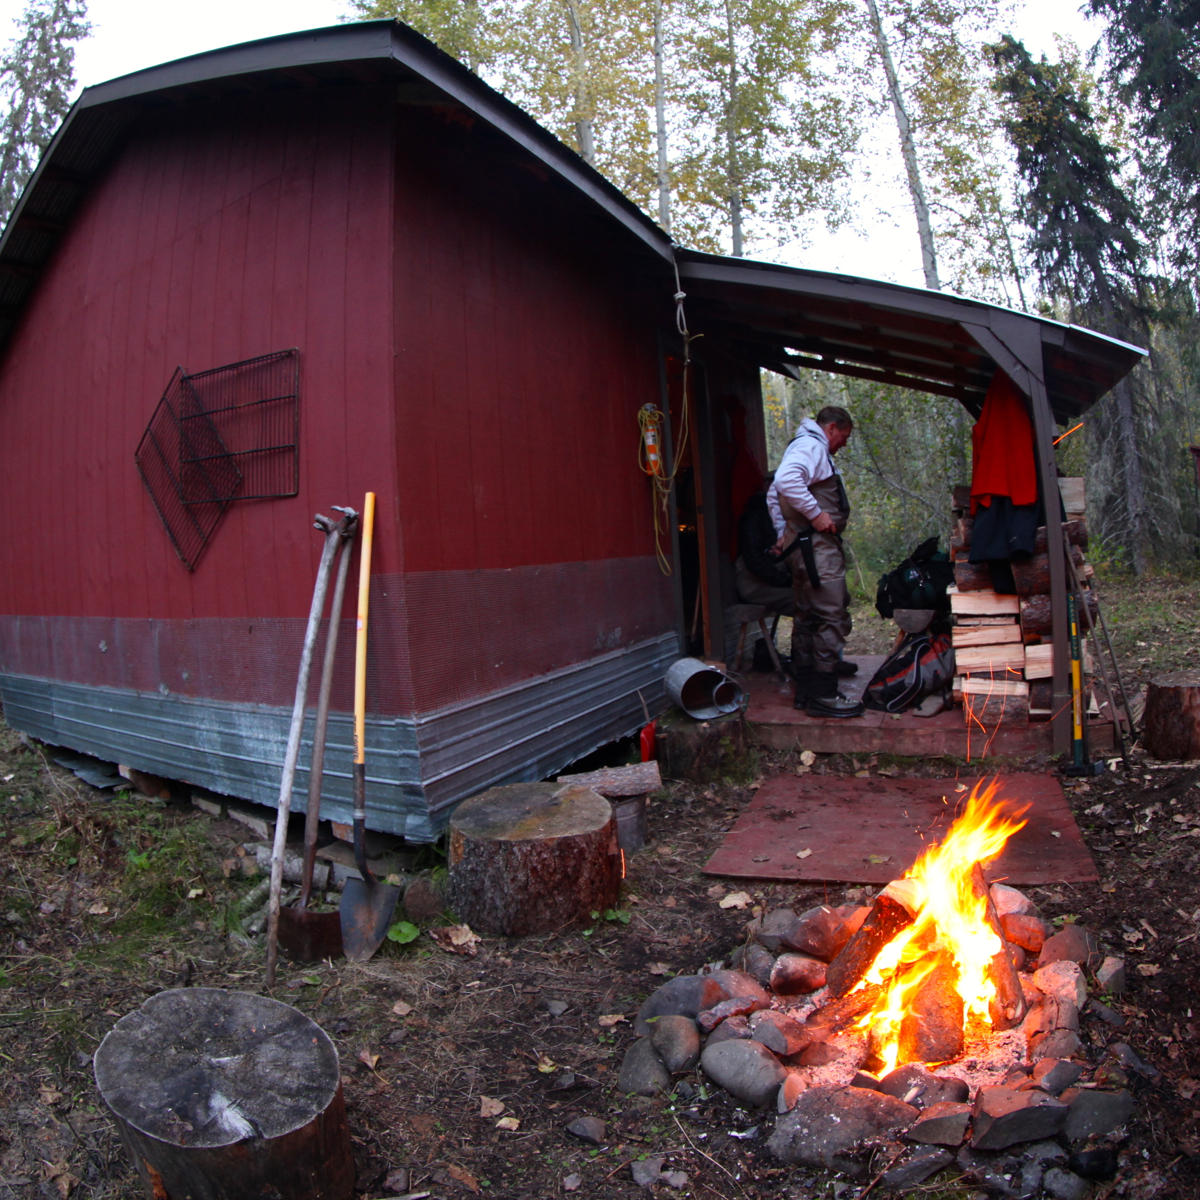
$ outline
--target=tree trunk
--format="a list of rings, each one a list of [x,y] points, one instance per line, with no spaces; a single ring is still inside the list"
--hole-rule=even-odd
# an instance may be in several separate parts
[[[670,177],[665,108],[665,76],[663,68],[664,39],[663,28],[663,0],[656,0],[654,7],[654,81],[657,174],[658,216],[661,227],[669,233],[671,228]]]
[[[1200,670],[1193,669],[1168,673],[1154,678],[1148,686],[1143,718],[1143,739],[1148,752],[1158,759],[1200,759]]]
[[[622,873],[616,823],[610,803],[591,788],[542,782],[505,785],[490,789],[459,805],[450,822],[448,854],[448,900],[459,918],[479,931],[507,936],[552,932],[587,919],[591,913],[611,907],[618,899]]]
[[[94,1071],[99,1092],[116,1119],[121,1136],[152,1200],[240,1200],[252,1196],[270,1196],[280,1200],[349,1200],[354,1191],[354,1168],[336,1050],[325,1032],[297,1010],[266,997],[214,988],[186,988],[159,992],[114,1025],[94,1055]]]
[[[727,0],[724,7],[726,20],[727,42],[729,57],[728,93],[725,116],[726,134],[728,196],[731,230],[731,252],[733,257],[741,257],[743,253],[742,200],[740,169],[738,158],[737,115],[739,100],[738,52],[734,30],[731,3]]]
[[[941,290],[931,220],[916,152],[911,123],[904,100],[886,32],[875,0],[866,0],[872,28],[887,81],[889,95],[897,125],[901,152],[917,222],[926,288],[933,290]]]

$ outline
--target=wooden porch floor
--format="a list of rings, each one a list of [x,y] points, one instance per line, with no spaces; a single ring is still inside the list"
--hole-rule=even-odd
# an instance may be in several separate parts
[[[757,745],[777,749],[853,754],[884,753],[908,757],[950,757],[970,762],[1000,760],[1047,764],[1055,758],[1051,723],[1014,720],[986,730],[966,724],[962,708],[957,706],[931,717],[919,717],[910,712],[893,715],[868,709],[858,718],[815,718],[793,708],[793,687],[773,675],[749,672],[738,677],[750,700],[745,714],[752,740]],[[884,657],[880,656],[858,656],[859,673],[842,681],[843,694],[858,698]],[[1114,753],[1115,740],[1111,721],[1092,720],[1088,728],[1092,756],[1105,756]]]

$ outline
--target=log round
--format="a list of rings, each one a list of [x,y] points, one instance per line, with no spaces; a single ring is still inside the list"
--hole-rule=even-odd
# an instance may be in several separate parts
[[[185,988],[160,992],[117,1022],[103,1040],[93,1059],[98,1092],[115,1117],[123,1142],[138,1168],[147,1196],[157,1200],[241,1200],[249,1196],[270,1196],[282,1200],[349,1200],[354,1190],[354,1168],[336,1050],[326,1033],[300,1012],[268,997],[214,988]]]
[[[1183,670],[1159,675],[1148,684],[1143,719],[1143,741],[1148,752],[1155,758],[1187,760],[1200,758],[1200,670]]]
[[[448,865],[448,901],[459,920],[482,932],[510,936],[549,932],[575,924],[617,902],[622,874],[616,823],[610,803],[589,787],[532,782],[498,786],[467,800],[456,809],[449,826]]]

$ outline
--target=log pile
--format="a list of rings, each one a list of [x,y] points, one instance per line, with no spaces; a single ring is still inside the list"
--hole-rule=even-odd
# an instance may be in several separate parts
[[[1010,560],[1015,593],[995,592],[989,565],[970,562],[972,527],[969,486],[958,486],[953,493],[955,527],[950,543],[950,554],[956,581],[950,591],[956,669],[953,690],[968,722],[991,726],[1003,720],[1047,720],[1052,714],[1052,616],[1046,526],[1038,529],[1034,553],[1026,560]],[[1059,480],[1066,516],[1063,526],[1074,568],[1082,582],[1094,573],[1085,557],[1087,538],[1082,478]],[[1088,628],[1089,612],[1080,612],[1080,633]],[[1083,667],[1086,677],[1089,667],[1085,650]]]

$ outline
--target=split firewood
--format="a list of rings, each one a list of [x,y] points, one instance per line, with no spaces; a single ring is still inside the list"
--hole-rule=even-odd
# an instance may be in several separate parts
[[[860,927],[828,966],[826,980],[832,996],[845,996],[862,979],[882,949],[900,932],[912,922],[916,909],[911,881],[899,880],[891,883],[878,894],[870,911]]]
[[[973,896],[984,899],[984,921],[1000,941],[1000,948],[993,956],[990,966],[990,978],[996,989],[996,994],[989,1006],[989,1015],[993,1029],[1009,1029],[1020,1023],[1028,1009],[1016,964],[1002,930],[996,908],[981,866],[977,863],[972,869],[971,882]]]
[[[1023,639],[1027,642],[1036,641],[1052,634],[1052,619],[1051,600],[1048,591],[1042,594],[1024,595],[1020,598],[1020,623]],[[1091,590],[1086,590],[1084,594],[1085,604],[1078,606],[1080,633],[1087,632],[1098,609],[1098,604]]]
[[[945,954],[940,954],[936,965],[923,980],[906,1007],[899,1031],[899,1062],[943,1062],[958,1056],[963,1048],[964,1003],[957,989],[957,969]]]

